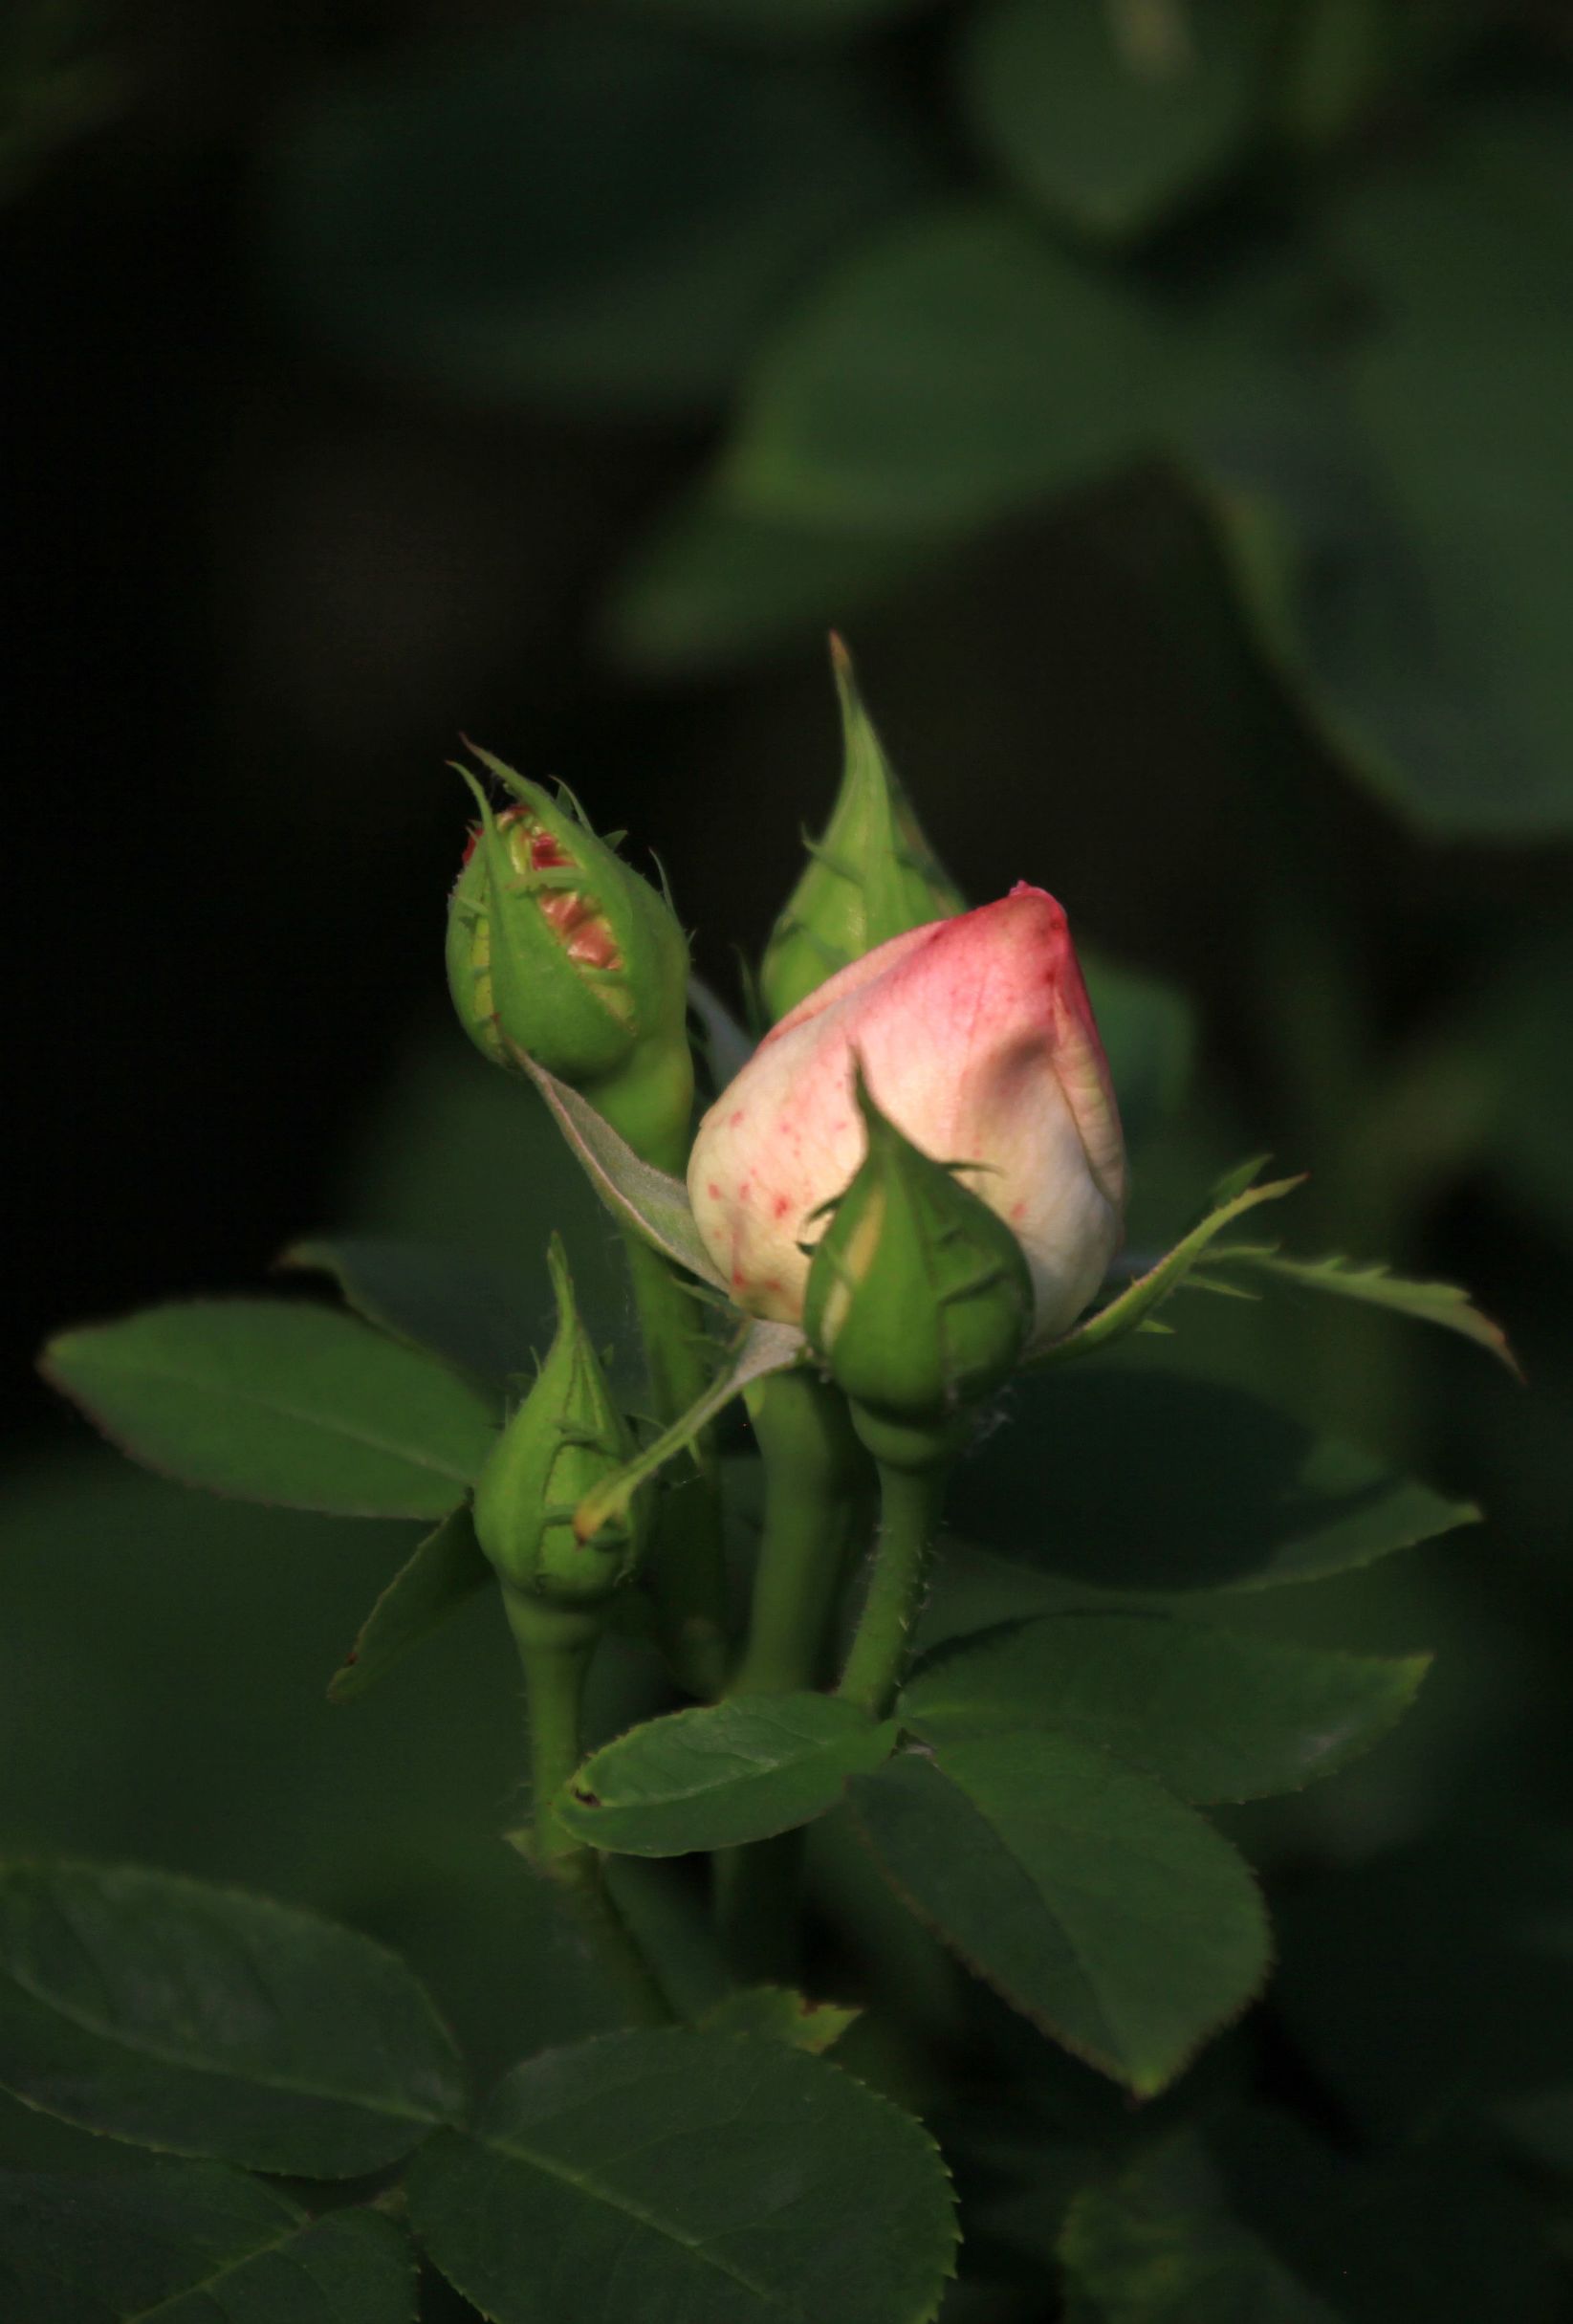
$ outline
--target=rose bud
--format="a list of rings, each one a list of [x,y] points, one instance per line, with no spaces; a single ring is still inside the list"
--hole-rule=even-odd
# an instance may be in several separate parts
[[[1060,1336],[1094,1295],[1120,1240],[1125,1186],[1124,1145],[1111,1081],[1061,907],[1044,891],[1021,883],[1004,900],[894,938],[829,979],[775,1028],[700,1123],[688,1178],[697,1227],[739,1306],[765,1317],[796,1323],[802,1313],[816,1213],[849,1185],[865,1145],[854,1097],[853,1051],[881,1111],[932,1160],[975,1165],[966,1182],[1021,1243],[1034,1285],[1034,1342]]]
[[[645,1158],[680,1169],[691,1107],[692,1068],[686,1029],[688,943],[669,905],[578,817],[484,751],[476,753],[515,801],[496,814],[468,773],[481,812],[450,900],[447,953],[448,983],[461,1021],[486,1056],[507,1065],[515,1047],[579,1090]]]
[[[810,862],[776,922],[759,972],[761,994],[772,1019],[781,1019],[835,974],[888,939],[964,909],[962,897],[933,855],[861,701],[850,656],[839,638],[831,637],[831,657],[841,702],[844,742],[844,774],[830,822],[819,843],[808,843]]]
[[[1005,1223],[958,1179],[956,1170],[921,1152],[879,1111],[856,1064],[854,1087],[866,1142],[864,1156],[816,1246],[805,1290],[803,1324],[808,1342],[855,1407],[919,1428],[936,1428],[996,1390],[1016,1368],[1032,1323],[1033,1285],[1021,1246]]]
[[[554,1343],[529,1392],[508,1421],[476,1483],[473,1516],[476,1538],[509,1592],[561,1607],[584,1607],[606,1599],[630,1578],[638,1564],[644,1530],[643,1496],[635,1495],[626,1517],[610,1521],[587,1542],[577,1538],[573,1519],[581,1500],[631,1457],[636,1448],[623,1417],[613,1401],[597,1352],[578,1314],[565,1254],[555,1235],[547,1254],[558,1313]]]

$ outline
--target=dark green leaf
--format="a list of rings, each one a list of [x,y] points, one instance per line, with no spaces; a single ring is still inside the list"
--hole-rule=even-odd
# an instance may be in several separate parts
[[[748,1843],[808,1822],[837,1803],[849,1777],[877,1767],[894,1746],[896,1729],[835,1696],[803,1694],[742,1698],[679,1712],[632,1730],[588,1758],[556,1806],[566,1828],[598,1848],[643,1855],[670,1855]]]
[[[1270,1953],[1261,1898],[1241,1858],[1191,1808],[1101,1750],[1067,1736],[1021,1732],[906,1752],[851,1787],[852,1809],[888,1875],[924,1919],[1011,2003],[1079,2055],[1146,2096],[1170,2081],[1207,2037],[1246,2006],[1263,1982]]]
[[[960,95],[980,143],[1032,199],[1082,231],[1121,238],[1142,234],[1219,176],[1234,160],[1249,137],[1260,108],[1274,21],[1258,0],[1192,0],[1183,9],[1143,11],[1106,6],[1043,6],[1040,0],[994,0],[968,25],[960,61]]]
[[[859,2008],[810,2000],[800,1993],[779,1985],[760,1984],[735,1989],[703,2015],[701,2030],[776,2040],[817,2055],[829,2050],[861,2015]]]
[[[1104,477],[1148,446],[1155,430],[1156,326],[1135,293],[1058,250],[1002,209],[970,202],[926,212],[856,252],[805,302],[760,363],[723,472],[729,493],[760,515],[864,531],[918,534],[976,525],[1034,495],[1064,491]]]
[[[1408,1709],[1430,1664],[1428,1655],[1391,1658],[1313,1650],[1159,1616],[1089,1613],[1052,1616],[1005,1628],[943,1654],[910,1681],[900,1699],[900,1721],[929,1743],[1032,1728],[1064,1733],[1108,1749],[1193,1803],[1236,1801],[1291,1791],[1349,1763],[1387,1731]]]
[[[796,636],[814,637],[830,625],[843,627],[868,605],[882,603],[923,564],[922,553],[904,533],[850,532],[841,525],[736,507],[711,480],[678,505],[636,547],[614,584],[601,623],[607,649],[622,666],[637,671],[678,672],[722,666]]]
[[[551,1321],[529,1276],[500,1259],[480,1260],[470,1252],[350,1234],[306,1240],[288,1247],[277,1263],[282,1266],[321,1272],[333,1278],[349,1306],[381,1330],[442,1356],[495,1386],[531,1370],[534,1356],[550,1337]]]
[[[420,1984],[395,1957],[353,1932],[264,1899],[152,1871],[60,1864],[10,1866],[0,1873],[0,2084],[42,2110],[133,2144],[313,2178],[355,2177],[391,2163],[457,2109],[461,2094],[454,2049]]]
[[[1203,1588],[1253,1590],[1341,1572],[1475,1520],[1479,1512],[1398,1475],[1354,1446],[1314,1436],[1303,1424],[1245,1392],[1218,1383],[1100,1363],[1044,1373],[1018,1383],[1007,1408],[1011,1421],[956,1478],[951,1519],[969,1536],[1026,1554],[1050,1570],[1097,1586],[1169,1594]]]
[[[491,2097],[473,2132],[435,2139],[415,2163],[408,2189],[417,2237],[450,2281],[498,2324],[540,2324],[541,2318],[638,2317],[644,2324],[776,2324],[783,2317],[834,2318],[836,2324],[914,2324],[932,2315],[951,2262],[954,2234],[949,2185],[937,2151],[913,2119],[834,2067],[776,2042],[674,2030],[628,2033],[548,2053],[516,2069]]]
[[[492,1570],[475,1538],[469,1505],[451,1512],[416,1548],[379,1597],[327,1692],[334,1702],[350,1701],[360,1696],[470,1597],[492,1582]]]
[[[0,2304],[8,2324],[408,2324],[415,2291],[413,2255],[403,2232],[385,2216],[350,2208],[312,2221],[294,2203],[240,2173],[213,2163],[168,2163],[147,2169],[72,2178],[0,2172]]]
[[[458,1502],[492,1448],[496,1419],[489,1399],[442,1364],[327,1308],[300,1303],[236,1301],[166,1306],[58,1335],[46,1348],[42,1368],[121,1448],[149,1466],[221,1493],[346,1515],[440,1517]]]
[[[572,12],[446,44],[322,95],[288,127],[273,159],[269,233],[280,286],[324,338],[355,358],[469,395],[659,413],[702,412],[724,398],[760,333],[805,277],[851,233],[910,197],[926,177],[905,121],[878,90],[829,68],[761,59]]]

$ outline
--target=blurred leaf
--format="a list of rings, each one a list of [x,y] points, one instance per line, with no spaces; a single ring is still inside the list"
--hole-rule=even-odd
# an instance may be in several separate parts
[[[981,524],[1033,496],[1095,482],[1142,452],[1153,441],[1162,347],[1153,319],[1133,289],[1063,252],[1002,208],[972,201],[928,209],[857,248],[808,297],[759,360],[722,473],[724,490],[759,517],[927,537]]]
[[[1573,598],[1573,549],[1556,513],[1573,489],[1573,436],[1562,420],[1573,394],[1573,227],[1554,158],[1573,135],[1573,103],[1549,94],[1455,123],[1429,149],[1353,179],[1331,215],[1332,243],[1365,318],[1335,366],[1324,343],[1252,354],[1246,329],[1217,362],[1211,413],[1200,394],[1190,428],[1197,471],[1259,641],[1336,753],[1397,810],[1428,832],[1532,839],[1573,829],[1573,709],[1563,678],[1564,610]],[[1243,320],[1223,301],[1217,317],[1226,340]]]
[[[1107,1749],[1195,1804],[1241,1800],[1289,1791],[1337,1770],[1371,1745],[1409,1708],[1430,1663],[1424,1655],[1396,1659],[1303,1649],[1163,1617],[1088,1612],[1028,1621],[974,1639],[921,1668],[900,1697],[899,1720],[929,1743],[1032,1728],[1063,1733]]]
[[[1361,1263],[1336,1255],[1316,1261],[1300,1260],[1270,1250],[1232,1249],[1226,1246],[1212,1253],[1212,1264],[1226,1269],[1237,1268],[1265,1275],[1302,1288],[1372,1305],[1455,1331],[1492,1353],[1517,1376],[1518,1367],[1502,1328],[1474,1306],[1466,1291],[1454,1284],[1395,1277],[1385,1263]]]
[[[961,100],[981,146],[1024,191],[1053,215],[1086,232],[1121,239],[1142,235],[1220,176],[1238,157],[1260,115],[1275,19],[1259,0],[1188,0],[1166,10],[1169,36],[1138,42],[1123,30],[1128,11],[1114,5],[1044,6],[1043,0],[992,0],[967,22],[958,66]]]
[[[644,1855],[673,1855],[749,1843],[805,1823],[838,1803],[848,1777],[876,1768],[895,1745],[895,1726],[876,1723],[858,1705],[825,1694],[746,1697],[678,1712],[633,1729],[587,1759],[555,1805],[566,1829],[597,1848]]]
[[[633,23],[566,12],[448,41],[314,99],[282,135],[269,170],[269,252],[281,294],[332,346],[398,374],[481,398],[662,415],[704,412],[725,397],[758,337],[817,265],[852,234],[908,201],[927,177],[907,124],[877,89],[829,66],[786,63],[669,38]]]
[[[633,671],[679,674],[741,660],[784,639],[845,625],[867,605],[884,603],[921,563],[922,552],[902,530],[851,532],[840,524],[737,507],[714,478],[707,478],[637,541],[614,583],[600,623],[607,650],[617,664]]]
[[[1355,1446],[1315,1436],[1300,1422],[1247,1392],[1223,1384],[1101,1363],[1022,1378],[1010,1393],[1010,1425],[990,1437],[977,1458],[959,1472],[951,1494],[952,1520],[967,1536],[1030,1556],[1048,1570],[1107,1588],[1170,1593],[1204,1589],[1252,1590],[1343,1571],[1477,1519],[1478,1511],[1405,1479]]]
[[[74,2177],[0,2172],[0,2301],[9,2324],[408,2324],[414,2291],[414,2260],[406,2239],[390,2219],[363,2209],[343,2209],[313,2222],[296,2204],[252,2179],[215,2163],[165,2163],[152,2168]]]
[[[1476,0],[1428,0],[1424,9],[1401,0],[1303,0],[1281,20],[1278,113],[1293,142],[1315,148],[1348,135],[1386,99],[1411,101],[1423,82],[1456,60],[1457,53],[1480,30],[1485,11]]]
[[[1215,2168],[1193,2134],[1182,2134],[1103,2183],[1091,2185],[1073,2200],[1061,2232],[1060,2250],[1069,2282],[1099,2324],[1342,2324],[1344,2313],[1318,2299],[1255,2231],[1233,2214]]]
[[[498,2324],[536,2324],[545,2313],[572,2317],[625,2314],[631,2286],[643,2313],[698,2324],[762,2324],[784,2315],[835,2317],[835,2324],[907,2324],[931,2313],[952,2261],[954,2236],[949,2185],[937,2150],[913,2119],[845,2073],[777,2042],[675,2030],[623,2034],[548,2053],[516,2069],[489,2099],[472,2133],[444,2135],[426,2149],[409,2179],[411,2217],[421,2243],[447,2276]]]
[[[167,1306],[58,1335],[45,1349],[41,1368],[122,1450],[155,1469],[220,1493],[341,1514],[378,1517],[442,1516],[461,1498],[492,1448],[497,1416],[490,1401],[447,1367],[327,1308],[302,1303],[234,1301]]]
[[[1024,1732],[907,1750],[851,1787],[851,1809],[885,1871],[921,1918],[1010,2003],[1070,2050],[1144,2096],[1172,2080],[1208,2036],[1248,2006],[1268,1973],[1268,1929],[1260,1898],[1243,1860],[1191,1808],[1100,1749],[1065,1735]]]
[[[457,2056],[424,1990],[399,1960],[356,1933],[268,1900],[152,1871],[41,1863],[0,1870],[0,2082],[41,2110],[126,2142],[303,2177],[348,2178],[378,2170],[404,2154],[462,2103]]]
[[[1162,1123],[1183,1098],[1191,1077],[1195,1042],[1195,1015],[1188,998],[1171,984],[1082,947],[1080,956],[1094,1012],[1112,1072],[1127,1145],[1139,1143]]]
[[[861,2014],[860,2009],[813,2000],[780,1985],[761,1984],[737,1988],[705,2014],[700,2030],[751,2035],[780,2041],[817,2055],[829,2051]]]
[[[122,110],[131,92],[130,79],[108,48],[106,13],[99,0],[12,0],[0,26],[0,199],[23,190],[58,151]]]
[[[328,1688],[329,1700],[342,1702],[357,1699],[472,1596],[492,1583],[494,1574],[475,1537],[469,1504],[453,1511],[423,1540],[382,1592]]]
[[[1481,996],[1480,1040],[1497,1061],[1504,1092],[1490,1127],[1491,1159],[1507,1190],[1566,1244],[1573,1244],[1573,1052],[1567,1034],[1573,1004],[1573,935],[1560,929],[1521,946]]]
[[[323,1273],[335,1282],[348,1305],[381,1331],[443,1356],[484,1381],[499,1385],[533,1369],[534,1355],[551,1337],[551,1314],[540,1309],[530,1278],[502,1260],[483,1261],[461,1250],[354,1234],[304,1239],[286,1248],[277,1262],[281,1267]]]

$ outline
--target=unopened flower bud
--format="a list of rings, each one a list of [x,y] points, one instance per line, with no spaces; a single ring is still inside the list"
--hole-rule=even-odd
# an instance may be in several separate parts
[[[1036,1342],[1063,1334],[1096,1292],[1120,1239],[1125,1189],[1125,1151],[1112,1085],[1062,909],[1049,894],[1022,884],[998,902],[892,939],[824,984],[770,1033],[700,1123],[688,1173],[696,1226],[738,1306],[783,1323],[801,1320],[814,1213],[849,1184],[866,1142],[852,1096],[855,1055],[881,1108],[927,1155],[982,1166],[967,1184],[1022,1244],[1034,1284]]]
[[[819,842],[809,843],[810,862],[776,924],[760,971],[760,991],[773,1020],[784,1017],[829,977],[888,939],[964,910],[963,899],[932,853],[861,700],[850,657],[840,639],[832,637],[831,656],[841,701],[844,740],[842,782],[828,824]]]
[[[557,1336],[531,1390],[509,1420],[476,1484],[473,1515],[477,1539],[509,1591],[565,1608],[589,1606],[607,1598],[631,1577],[638,1564],[644,1531],[642,1497],[636,1493],[625,1517],[612,1519],[586,1542],[577,1537],[573,1519],[581,1501],[631,1457],[636,1447],[622,1414],[613,1400],[594,1347],[578,1313],[564,1251],[555,1236],[547,1255],[558,1311]]]
[[[860,1067],[855,1069],[855,1091],[866,1143],[863,1160],[833,1209],[810,1264],[802,1318],[807,1338],[854,1406],[918,1428],[941,1427],[1001,1385],[1018,1362],[1033,1318],[1033,1289],[1025,1256],[1008,1226],[962,1183],[954,1168],[919,1151],[873,1103]]]
[[[516,1048],[583,1093],[639,1153],[668,1168],[681,1166],[691,1103],[692,1068],[686,1030],[688,953],[685,935],[668,903],[578,816],[484,751],[475,754],[512,795],[514,803],[495,813],[477,783],[466,774],[481,809],[449,906],[447,957],[450,990],[461,1020],[474,1041],[492,1062],[509,1064]]]

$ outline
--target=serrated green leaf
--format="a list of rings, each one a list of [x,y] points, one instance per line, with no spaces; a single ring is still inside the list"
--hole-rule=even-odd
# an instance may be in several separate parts
[[[1162,337],[1138,290],[1064,253],[1001,207],[968,200],[923,211],[859,249],[822,280],[757,363],[720,477],[732,504],[761,515],[931,539],[937,534],[979,525],[1028,499],[1101,481],[1155,444]]]
[[[1174,2077],[1207,2038],[1244,2008],[1261,1986],[1270,1961],[1267,1924],[1259,1895],[1243,1860],[1194,1810],[1109,1754],[1069,1736],[1026,1732],[910,1749],[850,1787],[852,1812],[888,1876],[926,1922],[1007,2000],[1072,2051],[1142,2095],[1151,2095]]]
[[[1260,1898],[1243,1860],[1195,1812],[1104,1752],[1064,1736],[1022,1732],[907,1751],[852,1787],[852,1812],[888,1877],[922,1918],[1009,2002],[1076,2054],[1144,2096],[1171,2081],[1206,2039],[1247,2006],[1266,1976],[1270,1944]]]
[[[535,1352],[550,1335],[550,1320],[530,1276],[506,1262],[462,1250],[353,1234],[306,1239],[288,1246],[276,1262],[280,1267],[327,1274],[336,1283],[349,1307],[379,1330],[443,1357],[496,1388],[530,1369]]]
[[[415,2296],[415,2257],[402,2229],[381,2213],[349,2207],[313,2221],[293,2201],[218,2163],[165,2163],[149,2169],[72,2177],[0,2172],[0,2309],[10,2324],[409,2324]]]
[[[461,2088],[453,2045],[419,1984],[396,1957],[349,1930],[265,1899],[153,1871],[59,1863],[0,1868],[0,2085],[45,2112],[132,2144],[304,2177],[352,2178],[395,2161],[460,2106]]]
[[[902,1693],[898,1714],[902,1724],[930,1743],[1035,1728],[1078,1737],[1147,1772],[1192,1804],[1243,1800],[1294,1790],[1346,1765],[1396,1722],[1411,1702],[1430,1664],[1428,1655],[1390,1658],[1308,1649],[1159,1616],[1086,1612],[1016,1623],[943,1653],[917,1673]]]
[[[1257,1205],[1284,1197],[1303,1182],[1299,1176],[1228,1193],[1224,1199],[1167,1254],[1100,1309],[1059,1339],[1038,1348],[1031,1361],[1041,1368],[1084,1355],[1114,1343],[1149,1320],[1154,1310],[1177,1289],[1224,1229]]]
[[[1140,236],[1220,176],[1240,154],[1260,113],[1274,25],[1258,0],[1192,0],[1184,10],[1141,11],[1109,6],[1042,6],[1039,0],[994,0],[966,25],[959,61],[959,94],[977,141],[1027,195],[1057,218],[1086,232],[1114,239]]]
[[[1021,1555],[1052,1572],[1100,1588],[1172,1596],[1206,1588],[1249,1591],[1344,1571],[1477,1519],[1477,1509],[1435,1493],[1348,1443],[1317,1436],[1302,1423],[1242,1389],[1167,1372],[1099,1363],[1045,1372],[1018,1381],[1006,1407],[1008,1421],[957,1476],[950,1499],[951,1524],[968,1538]]]
[[[806,1823],[837,1803],[849,1777],[877,1767],[894,1746],[897,1732],[890,1722],[874,1722],[858,1705],[829,1695],[799,1694],[740,1698],[675,1713],[632,1730],[589,1757],[555,1803],[555,1812],[568,1830],[596,1848],[639,1855],[671,1855],[745,1844]]]
[[[836,2324],[922,2324],[932,2316],[953,2260],[954,2229],[950,2187],[937,2151],[914,2119],[832,2066],[776,2042],[674,2030],[623,2034],[545,2054],[517,2068],[492,2095],[472,2132],[446,2134],[424,2150],[409,2177],[410,2214],[419,2241],[443,2273],[496,2324],[629,2314],[685,2324],[779,2324],[782,2317],[834,2317]]]
[[[1474,1306],[1467,1292],[1449,1283],[1400,1278],[1382,1262],[1361,1263],[1337,1255],[1314,1261],[1300,1260],[1273,1250],[1224,1246],[1213,1251],[1211,1264],[1261,1274],[1305,1289],[1376,1305],[1461,1334],[1496,1356],[1516,1377],[1522,1375],[1502,1328]]]
[[[470,1597],[493,1582],[493,1570],[475,1539],[469,1504],[454,1511],[422,1541],[381,1593],[327,1690],[333,1702],[350,1701],[363,1694]]]
[[[60,1334],[43,1351],[42,1369],[120,1448],[156,1470],[220,1493],[337,1514],[382,1517],[439,1517],[456,1505],[492,1449],[496,1419],[490,1400],[445,1365],[328,1308],[300,1303],[235,1301],[165,1306]]]
[[[781,1985],[760,1984],[737,1988],[707,2011],[699,2022],[701,2030],[736,2035],[751,2035],[777,2041],[818,2056],[829,2050],[861,2016],[861,2009],[811,1999]]]
[[[443,38],[379,66],[312,83],[309,101],[276,123],[263,188],[265,243],[278,291],[329,344],[355,361],[469,398],[627,415],[701,415],[720,404],[783,300],[852,234],[908,200],[930,175],[905,114],[874,81],[825,65],[748,55],[610,17],[581,20],[572,11],[490,28],[443,27]]]

